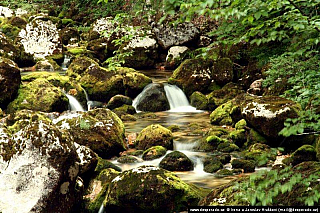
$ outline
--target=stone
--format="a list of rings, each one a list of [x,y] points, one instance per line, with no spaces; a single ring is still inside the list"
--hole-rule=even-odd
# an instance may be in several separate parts
[[[317,161],[317,156],[316,158],[317,153],[315,147],[311,145],[303,145],[295,151],[293,152],[290,158],[291,158],[291,162],[293,166],[294,166],[301,163],[305,161]]]
[[[256,130],[260,133],[268,138],[273,139],[275,143],[281,140],[279,133],[284,127],[284,121],[289,118],[297,118],[301,109],[300,105],[294,102],[281,97],[273,96],[269,96],[267,97],[256,97],[252,100],[248,100],[244,102],[241,106],[241,113],[244,119]]]
[[[122,95],[116,95],[112,97],[107,104],[107,108],[111,109],[111,110],[122,106],[123,105],[132,105],[132,99],[126,96]]]
[[[199,110],[204,110],[208,108],[208,100],[206,96],[200,92],[197,91],[193,93],[192,94],[190,97],[190,103],[193,107],[197,107],[195,108]]]
[[[125,164],[135,163],[139,161],[139,159],[137,157],[128,155],[123,155],[125,156],[122,156],[117,159],[117,162]]]
[[[66,72],[66,74],[70,77],[76,78],[80,76],[85,72],[87,68],[93,64],[98,66],[98,63],[92,59],[88,57],[84,56],[77,56],[72,62],[68,68]]]
[[[214,173],[223,168],[223,164],[221,162],[217,157],[209,156],[211,157],[206,157],[203,162],[204,167],[204,171],[208,173]]]
[[[243,169],[244,173],[254,172],[255,170],[255,165],[253,161],[240,159],[233,159],[231,162],[232,168],[236,169],[241,168],[239,169]]]
[[[143,160],[153,160],[161,157],[165,155],[167,151],[167,149],[161,146],[154,146],[152,147],[151,147],[143,152],[142,157]]]
[[[221,105],[214,110],[210,115],[210,120],[211,124],[218,125],[231,125],[234,123],[230,114],[231,114],[234,107],[233,103],[232,101],[228,101],[227,103]]]
[[[72,141],[72,137],[66,132],[62,132],[56,127],[52,125],[48,125],[40,121],[35,121],[20,131],[14,134],[11,138],[14,142],[11,147],[11,150],[5,149],[1,149],[0,158],[0,182],[1,180],[0,193],[1,199],[0,206],[0,210],[4,212],[38,212],[42,211],[47,212],[56,212],[71,211],[74,205],[81,200],[83,182],[78,177],[79,169],[77,153]],[[2,138],[7,144],[11,144],[9,135],[2,134]]]
[[[79,32],[76,28],[72,27],[65,27],[59,31],[59,35],[62,41],[62,44],[65,45],[71,45],[76,43],[79,42],[80,38]]]
[[[19,40],[24,47],[26,52],[32,54],[36,58],[43,58],[57,53],[62,54],[62,45],[60,39],[58,30],[56,25],[50,20],[42,20],[43,17],[39,16],[34,18],[31,22],[27,24],[26,28],[21,30],[19,34]]]
[[[152,83],[154,84],[150,84],[144,88],[144,90],[138,95],[134,101],[133,105],[137,110],[142,111],[156,112],[161,111],[169,110],[171,108],[170,107],[164,88],[162,84]]]
[[[159,165],[159,167],[170,171],[190,171],[194,169],[194,166],[192,161],[183,153],[179,151],[173,151],[165,156],[161,161]]]
[[[168,51],[168,53],[166,57],[166,62],[165,67],[168,69],[173,69],[177,67],[184,59],[189,51],[189,48],[185,46],[172,46]]]
[[[12,61],[11,60],[0,57],[0,86],[1,90],[0,99],[0,108],[1,108],[5,109],[10,102],[15,98],[18,93],[18,90],[20,86],[21,80],[20,70],[19,69],[17,65]]]
[[[172,173],[160,168],[152,166],[142,166],[140,167],[123,172],[113,179],[107,189],[105,199],[103,203],[106,210],[113,212],[154,212],[158,213],[163,212],[178,212],[187,210],[188,206],[193,206],[197,204],[202,196],[198,188],[192,185],[186,183]]]
[[[2,17],[9,18],[13,16],[14,13],[15,12],[10,9],[11,8],[0,6],[0,17]]]
[[[264,91],[262,85],[263,79],[259,79],[257,80],[256,80],[253,82],[252,83],[247,91],[247,93],[254,95],[262,96],[260,95],[262,95]]]
[[[108,109],[99,108],[86,112],[71,112],[67,114],[63,114],[58,118],[53,121],[58,127],[65,130],[70,132],[76,142],[80,144],[88,147],[95,152],[101,157],[106,158],[110,158],[119,155],[120,152],[125,150],[125,145],[124,141],[125,137],[124,132],[124,126],[122,122],[118,116]]]
[[[185,23],[180,23],[176,26],[165,26],[163,25],[154,27],[153,30],[160,45],[165,50],[172,46],[178,46],[185,45],[194,41],[197,40],[197,39],[199,35],[199,31],[192,23],[188,22],[183,22]]]
[[[143,129],[138,135],[135,143],[137,148],[143,150],[145,150],[153,146],[162,146],[166,148],[167,149],[173,149],[173,135],[171,131],[164,127],[158,124],[153,124],[155,125],[150,125]]]

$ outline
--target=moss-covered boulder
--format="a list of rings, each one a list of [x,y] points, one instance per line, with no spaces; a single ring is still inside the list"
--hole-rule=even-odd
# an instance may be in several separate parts
[[[94,65],[98,65],[98,63],[92,59],[88,57],[84,56],[77,56],[72,62],[68,68],[66,72],[66,73],[69,77],[73,77],[75,78],[81,76],[85,71],[88,67],[94,64]]]
[[[290,158],[291,158],[291,162],[293,166],[294,166],[305,161],[317,161],[317,159],[316,154],[317,156],[316,149],[311,145],[303,145],[295,151],[293,152]]]
[[[143,152],[142,157],[143,160],[153,160],[161,157],[165,155],[167,151],[167,149],[161,146],[152,146],[154,147],[150,147],[150,148]]]
[[[125,164],[135,163],[139,161],[137,157],[129,155],[124,155],[120,157],[117,159],[117,162]]]
[[[120,152],[125,150],[124,136],[124,126],[122,122],[118,116],[108,109],[99,108],[86,112],[80,112],[62,115],[53,122],[61,128],[69,131],[74,138],[74,140],[78,143],[82,145],[87,146],[95,152],[101,157],[105,158],[109,158],[114,156],[119,155]]]
[[[232,118],[231,115],[235,107],[233,103],[233,101],[229,101],[226,103],[221,105],[213,111],[210,115],[210,120],[211,124],[218,125],[231,125],[234,123]]]
[[[217,150],[221,152],[232,153],[230,152],[238,151],[240,150],[238,146],[235,143],[228,141],[224,142],[223,142],[218,145]]]
[[[241,170],[242,168],[245,173],[251,172],[254,172],[255,170],[255,164],[254,162],[250,160],[238,159],[233,159],[231,162],[232,168],[236,169],[240,168]]]
[[[73,145],[72,136],[66,132],[63,132],[53,125],[49,125],[39,121],[35,121],[18,132],[12,135],[10,141],[10,137],[0,126],[1,138],[1,142],[11,146],[11,150],[1,144],[0,161],[0,178],[1,184],[0,188],[1,204],[1,210],[9,212],[29,212],[38,209],[47,212],[56,212],[71,211],[74,205],[80,201],[82,195],[83,185],[82,181],[78,178],[79,170],[79,159],[77,155],[75,146]]]
[[[80,39],[79,31],[76,28],[72,27],[65,27],[59,31],[59,35],[61,39],[63,45],[66,45],[73,44],[77,43]]]
[[[150,84],[144,88],[144,90],[137,96],[133,105],[137,110],[142,111],[146,111],[155,112],[169,110],[170,106],[164,89],[163,84],[153,83],[154,84]]]
[[[120,118],[125,115],[132,115],[136,113],[136,112],[135,108],[131,105],[123,105],[123,106],[113,109],[112,111],[117,114]]]
[[[187,96],[190,96],[193,92],[198,91],[203,93],[207,93],[211,87],[215,84],[222,86],[232,81],[233,77],[233,72],[232,63],[229,58],[222,58],[215,60],[207,60],[201,58],[197,59],[190,59],[186,60],[175,70],[173,74],[169,79],[168,83],[177,85],[183,89]]]
[[[14,112],[18,110],[27,109],[38,111],[49,112],[62,112],[67,110],[69,105],[69,101],[65,94],[57,87],[56,87],[47,80],[39,78],[29,83],[23,84],[20,87],[17,98],[9,104],[7,108],[8,112]]]
[[[193,93],[192,94],[190,97],[190,103],[193,107],[197,107],[195,108],[199,110],[204,110],[208,108],[208,100],[206,96],[200,92],[197,91]]]
[[[218,157],[220,162],[223,164],[227,164],[230,163],[231,159],[231,155],[229,154],[223,153],[225,154],[223,154]]]
[[[108,57],[112,55],[112,51],[108,50],[108,38],[102,37],[104,38],[100,38],[89,41],[86,48],[93,54],[94,58],[100,59],[99,60],[100,62],[104,62]]]
[[[196,205],[202,196],[200,191],[197,187],[188,184],[184,182],[172,173],[157,167],[149,166],[142,166],[135,169],[129,170],[122,173],[112,180],[107,190],[105,199],[103,203],[105,207],[108,211],[117,212],[173,212],[186,210],[188,206]]]
[[[170,171],[189,171],[193,170],[194,166],[192,161],[183,153],[179,151],[173,151],[165,156],[161,161],[159,165],[159,167]]]
[[[181,64],[181,62],[185,59],[187,55],[190,51],[188,47],[184,46],[172,46],[168,51],[168,53],[166,57],[166,61],[165,65],[166,69],[173,69],[177,67],[177,66]]]
[[[126,96],[122,95],[116,95],[112,97],[107,104],[107,108],[111,109],[111,110],[122,106],[123,105],[132,105],[132,99]]]
[[[229,137],[233,142],[234,143],[238,146],[242,147],[243,145],[247,140],[247,131],[244,129],[241,129],[237,130],[230,132]]]
[[[156,125],[150,125],[142,130],[138,135],[136,139],[136,147],[139,149],[145,150],[153,146],[162,146],[166,148],[167,149],[173,149],[173,136],[171,131],[164,127],[158,124],[154,124]]]
[[[221,162],[218,158],[214,156],[209,156],[211,157],[206,157],[203,162],[204,167],[204,171],[210,173],[214,173],[223,168],[223,164]]]
[[[221,169],[219,170],[215,173],[215,177],[219,178],[223,178],[225,177],[234,175],[233,171],[228,169]]]
[[[280,131],[284,128],[284,121],[288,118],[293,118],[298,117],[301,107],[296,103],[292,101],[282,98],[274,96],[267,97],[257,97],[253,100],[249,100],[244,102],[241,106],[242,115],[247,122],[256,130],[260,133],[269,138],[274,140],[275,143],[280,140],[278,135]]]
[[[245,151],[244,152],[244,156],[246,160],[253,160],[257,166],[264,166],[269,164],[267,163],[271,164],[270,162],[276,161],[277,151],[278,150],[272,149],[268,145],[259,143],[256,143],[252,145]]]
[[[21,78],[20,71],[17,65],[12,61],[8,59],[0,57],[0,87],[2,91],[1,90],[0,99],[0,108],[1,108],[5,109],[10,102],[11,101],[15,98],[18,92],[19,86],[20,88]],[[1,39],[1,35],[0,33],[0,37]]]
[[[231,100],[237,96],[238,95],[244,93],[244,92],[241,87],[234,83],[228,83],[220,89],[215,90],[209,94],[207,96],[209,109],[213,110],[215,108]]]

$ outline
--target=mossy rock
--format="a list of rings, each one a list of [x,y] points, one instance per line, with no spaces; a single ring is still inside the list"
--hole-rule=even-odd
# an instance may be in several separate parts
[[[59,35],[62,41],[63,45],[66,45],[75,43],[79,41],[80,37],[78,29],[77,29],[73,27],[65,27],[59,31]]]
[[[240,159],[233,159],[231,162],[232,168],[238,169],[237,168],[243,169],[245,173],[252,172],[256,171],[255,170],[255,163],[253,161]]]
[[[167,149],[161,146],[155,146],[153,147],[152,147],[143,152],[142,157],[143,160],[153,160],[161,157],[165,155],[167,151]]]
[[[257,131],[268,138],[270,138],[273,143],[270,145],[276,145],[281,142],[282,142],[283,138],[279,137],[279,133],[284,127],[284,121],[289,118],[295,118],[299,116],[299,112],[301,109],[300,105],[292,101],[279,97],[274,96],[262,97],[256,97],[254,99],[245,101],[241,106],[242,115],[247,122]]]
[[[230,163],[231,159],[231,155],[229,154],[223,154],[218,157],[220,162],[223,164],[227,164]]]
[[[25,110],[20,110],[16,112],[11,114],[7,117],[6,118],[6,122],[9,130],[13,133],[15,133],[19,131],[28,125],[32,123],[37,121],[41,121],[44,123],[48,124],[52,124],[52,121],[45,113],[37,111],[27,110],[23,109]]]
[[[291,162],[293,166],[294,166],[301,163],[305,161],[317,161],[317,159],[316,154],[317,156],[316,149],[311,145],[303,145],[294,152],[291,156],[292,162]]]
[[[108,38],[99,38],[97,39],[96,39],[89,41],[87,45],[87,49],[92,53],[95,58],[99,59],[100,62],[104,62],[108,57],[112,56],[112,52],[114,51],[109,51],[108,48]]]
[[[247,138],[247,142],[245,143],[245,147],[249,147],[254,144],[257,143],[267,144],[268,140],[263,136],[253,129],[251,128],[249,131]]]
[[[184,211],[190,206],[197,205],[202,196],[202,193],[200,189],[192,185],[186,183],[172,173],[156,167],[150,166],[142,166],[137,168],[123,172],[112,181],[109,186],[103,204],[108,211],[115,212],[169,212]]]
[[[135,163],[139,161],[138,160],[137,157],[128,155],[126,155],[119,157],[117,160],[117,162],[125,164]]]
[[[234,175],[233,171],[228,169],[221,169],[219,170],[215,173],[215,177],[219,178],[223,178],[225,177]]]
[[[110,168],[114,169],[116,171],[120,172],[122,171],[120,167],[119,167],[107,160],[100,157],[98,157],[98,162],[94,171],[96,174],[96,175],[100,174],[103,170]]]
[[[29,83],[21,85],[18,93],[18,97],[12,102],[8,106],[7,110],[11,113],[20,110],[24,109],[28,109],[37,111],[50,112],[62,112],[67,110],[69,105],[68,99],[64,93],[57,87],[56,87],[47,80],[45,79],[37,79]]]
[[[200,92],[197,91],[193,93],[192,94],[190,97],[190,103],[193,107],[197,107],[195,108],[199,110],[204,110],[208,108],[208,101],[206,96]]]
[[[161,161],[159,165],[159,167],[170,171],[189,171],[193,170],[194,166],[192,161],[183,153],[178,151],[173,151],[165,156]]]
[[[212,110],[218,106],[219,106],[231,100],[237,96],[243,93],[245,93],[244,92],[241,87],[234,83],[229,83],[220,89],[214,91],[207,95],[208,103],[208,105],[211,107],[208,109]]]
[[[15,98],[18,93],[18,90],[20,86],[21,81],[21,77],[19,68],[14,62],[9,59],[4,58],[0,57],[0,86],[1,90],[0,99],[0,108],[1,108],[5,109],[10,102]],[[0,35],[0,44],[1,42],[1,33]],[[1,43],[0,45],[0,50],[1,48]]]
[[[135,156],[139,156],[143,154],[145,152],[142,150],[130,150],[126,151],[127,154]]]
[[[82,75],[88,67],[92,65],[92,64],[97,65],[98,65],[98,63],[92,59],[88,57],[84,56],[77,56],[72,62],[68,68],[68,69],[66,72],[66,73],[69,77],[73,77],[76,78]]]
[[[277,152],[277,151],[272,150],[268,145],[259,143],[256,143],[252,145],[244,152],[244,156],[246,160],[253,160],[257,166],[263,166],[267,165],[270,161],[272,161],[276,160]]]
[[[213,146],[217,148],[220,144],[229,142],[225,139],[223,139],[215,135],[210,135],[212,136],[208,136],[206,139],[207,143],[208,143]]]
[[[115,113],[120,117],[123,117],[121,116],[129,114],[132,115],[136,113],[136,112],[135,108],[131,105],[121,105],[123,106],[113,109],[112,111]]]
[[[12,132],[8,129],[6,125],[1,123],[0,126],[0,133],[1,131],[0,140],[0,145],[1,149],[0,156],[2,160],[2,162],[8,162],[18,151],[15,146],[15,142],[12,137]]]
[[[241,147],[242,147],[243,144],[247,141],[247,137],[246,130],[244,129],[239,129],[241,130],[237,130],[230,132],[229,137],[235,144]]]
[[[120,116],[121,120],[124,121],[137,121],[137,118],[134,116],[130,114],[124,114]]]
[[[111,110],[122,106],[123,105],[132,105],[132,99],[126,96],[122,95],[116,95],[114,96],[109,100],[107,104],[107,108],[111,109]]]
[[[316,142],[316,147],[317,157],[319,161],[320,159],[320,136],[318,136],[318,138]]]
[[[218,145],[217,150],[221,152],[232,153],[230,152],[238,151],[240,150],[238,146],[237,145],[233,143],[228,141],[229,142],[223,142]]]
[[[168,127],[167,128],[172,132],[177,132],[181,129],[180,128],[178,125],[172,125]]]
[[[238,130],[244,129],[247,125],[247,123],[245,119],[242,119],[235,124],[235,129]]]
[[[231,116],[232,111],[234,106],[232,101],[230,101],[226,103],[221,105],[213,111],[210,115],[210,120],[211,124],[218,125],[231,125],[234,123]]]
[[[142,130],[138,135],[136,139],[136,147],[139,149],[145,150],[153,146],[155,146],[159,145],[164,147],[167,149],[173,149],[173,136],[171,131],[164,127],[158,124],[154,124],[156,125],[150,125]]]
[[[218,171],[218,170],[223,168],[223,164],[221,162],[218,158],[214,156],[209,156],[211,157],[206,157],[203,162],[204,167],[204,171],[210,173],[214,173]]]
[[[99,108],[85,112],[76,112],[74,116],[64,116],[58,120],[57,124],[60,128],[68,130],[74,138],[75,141],[80,144],[89,147],[101,157],[106,158],[110,158],[119,155],[120,152],[125,150],[125,142],[124,125],[120,118],[114,113],[108,109]]]

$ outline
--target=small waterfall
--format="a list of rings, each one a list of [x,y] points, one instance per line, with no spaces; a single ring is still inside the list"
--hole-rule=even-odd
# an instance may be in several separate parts
[[[81,105],[75,97],[71,95],[67,94],[66,95],[69,100],[70,110],[73,111],[85,111]]]
[[[98,213],[104,213],[105,212],[104,205],[102,203],[99,209]]]
[[[166,93],[167,98],[169,102],[170,108],[170,112],[197,112],[198,110],[190,105],[188,100],[186,96],[182,90],[178,87],[175,85],[165,84],[164,87],[164,89]]]
[[[61,67],[62,71],[66,71],[67,70],[71,60],[71,58],[67,55],[64,56],[64,61],[62,62]]]
[[[141,93],[134,99],[132,105],[137,111],[138,112],[140,111],[138,110],[137,110],[137,106],[139,102],[140,104],[141,98],[145,95],[145,91],[149,89],[153,84],[152,82],[151,84],[149,84],[146,86],[145,87]]]

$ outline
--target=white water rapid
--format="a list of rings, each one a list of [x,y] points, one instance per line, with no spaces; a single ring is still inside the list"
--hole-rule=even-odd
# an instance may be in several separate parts
[[[66,95],[69,100],[70,110],[73,111],[85,111],[84,109],[75,97],[71,95],[67,94]]]
[[[64,61],[62,62],[61,67],[62,71],[66,71],[67,70],[71,60],[71,58],[67,55],[64,56]]]

